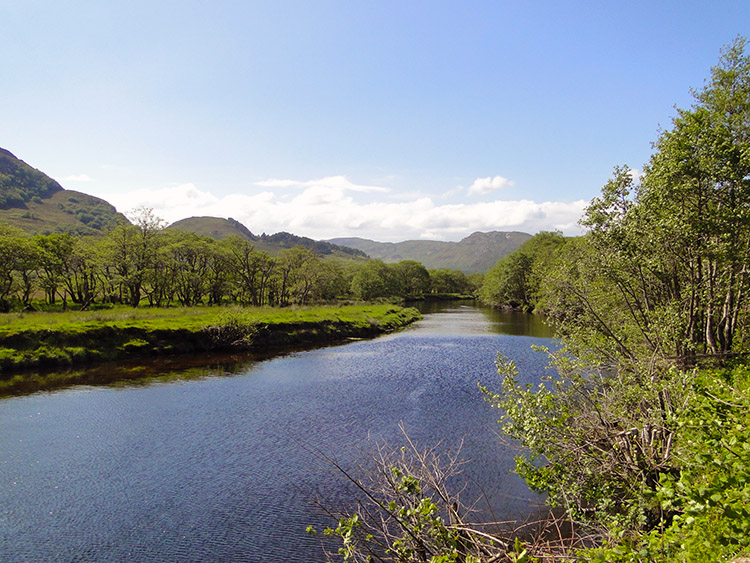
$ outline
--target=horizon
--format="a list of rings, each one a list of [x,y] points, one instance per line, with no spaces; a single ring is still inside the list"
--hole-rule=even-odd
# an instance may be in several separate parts
[[[134,0],[126,5],[75,0],[64,4],[43,1],[3,3],[0,12],[7,29],[0,39],[4,54],[3,146],[65,187],[105,199],[122,212],[146,205],[170,223],[193,216],[233,217],[254,232],[287,232],[319,240],[354,236],[387,243],[414,240],[459,241],[474,232],[559,230],[568,236],[582,233],[577,222],[589,201],[597,196],[616,166],[626,164],[637,174],[648,160],[661,129],[668,129],[677,109],[692,106],[691,89],[700,89],[724,47],[749,31],[750,3],[732,0],[709,6],[697,1],[637,2],[621,5],[586,2],[571,7],[550,1],[521,6],[511,2],[383,2],[375,5],[224,0],[210,4]]]

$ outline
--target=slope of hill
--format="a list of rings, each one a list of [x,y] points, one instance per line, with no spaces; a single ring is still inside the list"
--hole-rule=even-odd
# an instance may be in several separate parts
[[[318,241],[305,237],[297,236],[286,232],[282,232],[270,235],[265,234],[255,235],[241,223],[231,218],[226,219],[214,217],[193,217],[177,221],[166,228],[192,232],[210,237],[218,240],[232,236],[239,236],[253,242],[257,250],[265,251],[274,256],[283,250],[297,246],[301,246],[310,249],[322,256],[329,256],[350,259],[367,259],[366,254],[359,250],[344,246],[339,246],[328,242]]]
[[[321,255],[350,260],[364,260],[370,257],[393,263],[406,259],[419,261],[428,268],[458,269],[467,273],[485,272],[494,265],[499,258],[516,250],[530,235],[518,232],[477,232],[459,242],[425,241],[415,240],[396,243],[384,243],[358,238],[341,238],[319,241],[285,232],[256,235],[236,220],[211,217],[190,217],[174,223],[167,228],[193,232],[219,239],[236,235],[251,241],[256,248],[275,256],[285,249],[300,245]],[[128,220],[106,201],[83,193],[64,189],[58,182],[14,156],[10,151],[0,148],[0,222],[20,228],[29,233],[69,232],[80,235],[92,235],[101,234]]]
[[[0,148],[0,209],[5,210],[13,208],[23,208],[31,199],[49,198],[56,192],[63,190],[62,186],[54,180],[38,170],[33,168],[7,150]]]
[[[420,262],[429,269],[437,268],[458,269],[466,273],[487,272],[502,257],[513,252],[524,242],[532,237],[528,233],[493,231],[488,233],[476,232],[458,242],[412,240],[396,243],[385,243],[359,238],[335,238],[327,241],[338,245],[347,246],[361,250],[370,256],[391,264],[402,260],[414,260]]]
[[[191,232],[218,240],[233,236],[237,236],[254,241],[258,238],[252,232],[239,222],[231,218],[225,219],[223,218],[204,216],[181,219],[171,224],[166,228],[187,232]]]
[[[81,235],[93,235],[108,231],[127,219],[111,205],[102,199],[72,190],[66,190],[57,182],[45,174],[33,168],[6,150],[0,148],[0,221],[32,233],[70,232]]]

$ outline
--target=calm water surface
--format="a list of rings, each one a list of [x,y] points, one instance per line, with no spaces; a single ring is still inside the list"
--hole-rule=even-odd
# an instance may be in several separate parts
[[[324,561],[318,541],[305,535],[306,525],[329,525],[310,499],[316,495],[345,502],[345,489],[329,466],[310,452],[321,451],[347,466],[362,460],[362,451],[381,439],[401,444],[399,421],[419,444],[454,448],[463,440],[462,456],[471,460],[464,471],[475,492],[482,487],[497,518],[524,517],[538,501],[510,471],[513,454],[497,438],[497,415],[482,399],[476,383],[497,381],[493,362],[498,351],[515,359],[524,377],[536,381],[544,371],[545,355],[531,351],[531,344],[550,345],[549,333],[536,317],[503,314],[476,307],[440,304],[426,306],[426,318],[403,332],[373,340],[296,353],[270,360],[186,368],[139,385],[83,386],[0,401],[0,561],[27,562],[309,562]]]

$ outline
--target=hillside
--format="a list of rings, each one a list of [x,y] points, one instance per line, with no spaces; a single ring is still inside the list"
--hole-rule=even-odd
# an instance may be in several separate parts
[[[316,241],[310,238],[297,236],[286,232],[282,232],[270,235],[265,234],[255,235],[246,227],[234,219],[230,218],[226,219],[215,217],[192,217],[177,221],[166,228],[201,234],[218,240],[232,236],[239,236],[253,242],[257,250],[264,251],[274,256],[283,250],[297,246],[301,246],[312,250],[321,256],[328,256],[349,259],[362,260],[367,258],[366,254],[360,250],[323,241]]]
[[[429,269],[458,269],[466,273],[487,272],[502,257],[513,252],[524,242],[532,237],[528,233],[493,231],[488,233],[476,232],[458,242],[412,240],[396,243],[384,243],[355,237],[330,239],[328,242],[361,250],[373,258],[381,259],[389,264],[403,260],[414,260],[420,262]]]
[[[171,224],[166,228],[180,231],[191,232],[218,240],[236,236],[254,241],[258,238],[252,232],[239,222],[231,218],[226,219],[217,217],[202,216],[182,219]]]
[[[502,257],[516,250],[530,235],[518,232],[477,232],[457,243],[453,242],[412,240],[398,243],[384,243],[358,238],[337,238],[326,241],[318,241],[286,232],[256,235],[236,220],[213,217],[190,217],[171,224],[168,228],[196,233],[218,239],[239,236],[253,242],[255,248],[275,256],[285,249],[300,246],[313,250],[319,255],[349,260],[364,260],[370,257],[392,263],[407,259],[419,261],[428,268],[444,268],[461,270],[467,273],[486,272]],[[65,189],[53,179],[19,159],[7,150],[0,148],[0,222],[14,226],[30,233],[68,232],[79,235],[92,235],[101,234],[128,220],[111,205],[102,199],[79,192]]]
[[[102,199],[72,190],[66,190],[57,182],[42,172],[33,168],[7,150],[0,148],[0,221],[31,233],[69,232],[80,235],[93,235],[108,231],[127,219],[111,205]]]

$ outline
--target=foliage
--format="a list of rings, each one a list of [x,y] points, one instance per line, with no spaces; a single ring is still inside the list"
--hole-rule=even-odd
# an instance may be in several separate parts
[[[395,294],[396,281],[393,274],[393,270],[381,260],[370,260],[357,270],[352,279],[351,286],[352,293],[358,298],[364,300],[371,300],[376,298],[389,296]]]
[[[218,240],[186,231],[163,229],[163,222],[148,209],[140,209],[133,217],[135,224],[120,224],[102,239],[86,239],[66,233],[31,236],[11,227],[0,227],[0,254],[4,259],[0,268],[0,312],[14,309],[62,305],[63,310],[73,306],[84,309],[107,303],[125,303],[138,308],[145,300],[149,306],[167,306],[178,304],[186,307],[234,303],[242,305],[273,306],[305,305],[353,297],[364,300],[383,298],[397,299],[418,298],[430,290],[431,276],[422,265],[412,261],[389,265],[376,261],[349,264],[345,267],[337,260],[323,258],[311,250],[298,246],[283,250],[275,257],[256,249],[249,240],[236,236]],[[37,302],[43,294],[44,303]]]
[[[653,560],[695,562],[726,560],[750,550],[750,368],[744,366],[731,370],[706,370],[697,375],[693,383],[694,399],[677,418],[680,436],[675,447],[681,468],[680,474],[662,474],[654,498],[664,512],[675,516],[646,534],[612,535],[603,547],[582,553],[586,560],[601,562]]]
[[[458,294],[471,295],[479,288],[483,276],[479,274],[479,283],[477,283],[477,275],[468,276],[459,270],[443,269],[433,269],[428,271],[429,275],[430,285],[429,290],[431,294]]]
[[[516,251],[500,259],[484,278],[479,294],[483,302],[495,306],[503,306],[530,311],[535,309],[539,296],[542,280],[546,277],[549,267],[565,240],[559,232],[540,232],[526,242]]]
[[[661,134],[653,156],[640,179],[626,166],[616,168],[612,178],[589,206],[582,222],[590,232],[559,247],[540,284],[538,307],[548,314],[567,348],[551,354],[553,373],[538,386],[522,385],[513,365],[501,357],[497,365],[503,378],[500,390],[483,389],[489,401],[501,409],[503,430],[527,448],[517,461],[517,469],[533,489],[549,493],[549,499],[598,537],[599,548],[582,550],[578,557],[594,561],[698,561],[727,559],[748,551],[750,524],[748,477],[750,457],[748,367],[722,368],[746,351],[750,250],[750,57],[744,54],[745,40],[739,38],[725,51],[706,86],[695,94],[696,104],[688,110],[680,110],[671,130]],[[518,272],[523,269],[515,264],[505,271]]]
[[[59,184],[39,171],[29,166],[6,150],[0,148],[0,209],[22,206],[34,197],[46,198],[55,192],[63,189]]]
[[[552,506],[561,506],[576,521],[593,525],[604,523],[630,527],[651,527],[661,516],[660,508],[651,501],[661,474],[674,474],[677,470],[674,459],[675,413],[680,411],[690,398],[685,389],[687,375],[676,370],[667,371],[657,379],[630,372],[611,373],[604,370],[593,370],[583,362],[570,357],[563,351],[549,352],[555,375],[547,377],[537,386],[519,384],[515,364],[502,357],[498,357],[498,371],[503,378],[501,390],[497,392],[481,386],[486,398],[503,412],[500,421],[504,433],[520,442],[528,449],[528,453],[517,458],[515,467],[532,489],[549,494],[548,501]]]
[[[591,231],[552,268],[544,286],[544,308],[566,336],[573,340],[593,339],[596,351],[608,361],[647,362],[654,360],[690,367],[703,355],[727,355],[744,345],[736,339],[747,324],[747,295],[750,290],[750,104],[750,57],[744,54],[745,41],[739,38],[724,52],[705,88],[695,93],[696,103],[690,110],[680,110],[672,129],[663,133],[655,145],[656,151],[638,182],[628,167],[618,167],[598,198],[589,205],[583,223]]]

